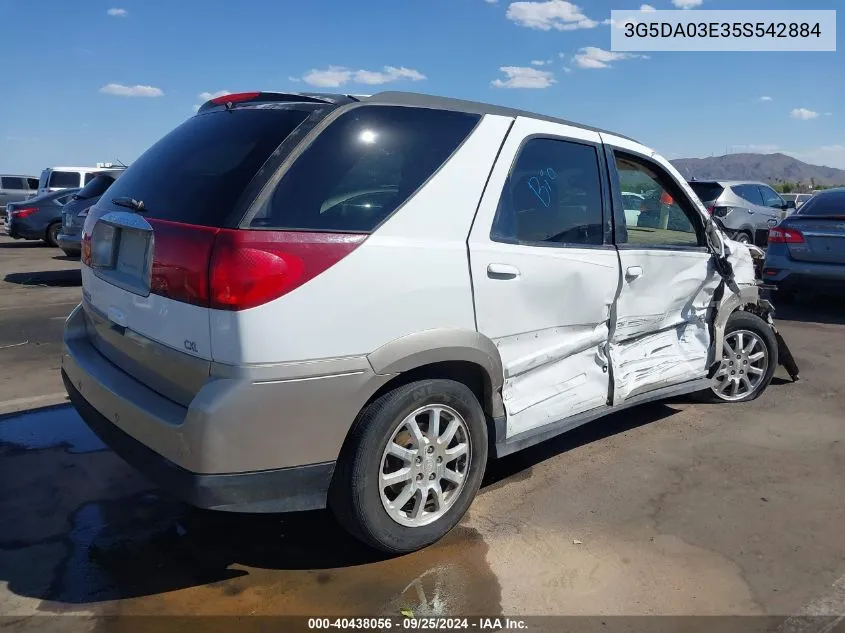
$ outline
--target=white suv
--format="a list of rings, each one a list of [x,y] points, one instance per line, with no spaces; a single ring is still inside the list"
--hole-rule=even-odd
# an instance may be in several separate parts
[[[229,511],[274,512],[331,507],[345,527],[365,542],[388,552],[406,552],[433,543],[459,522],[480,486],[488,456],[504,456],[624,407],[701,390],[724,401],[750,401],[766,388],[779,361],[797,377],[797,370],[771,321],[772,306],[759,298],[749,248],[724,238],[677,170],[651,150],[625,137],[555,119],[489,105],[404,93],[383,93],[368,97],[247,93],[216,98],[146,152],[88,213],[82,236],[83,301],[67,319],[62,373],[70,398],[88,424],[118,453],[161,485],[196,506]],[[673,228],[627,226],[621,191],[657,189]]]

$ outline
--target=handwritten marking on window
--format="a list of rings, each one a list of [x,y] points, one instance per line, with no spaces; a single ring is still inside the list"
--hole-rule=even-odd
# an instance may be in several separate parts
[[[550,207],[551,201],[552,185],[550,181],[556,180],[556,172],[550,167],[540,170],[538,176],[532,176],[528,182],[528,187],[546,208]]]

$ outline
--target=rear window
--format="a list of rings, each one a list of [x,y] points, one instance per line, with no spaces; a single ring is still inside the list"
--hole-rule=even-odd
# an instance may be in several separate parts
[[[828,215],[845,216],[845,191],[837,191],[821,194],[817,194],[805,202],[796,213],[801,216],[821,216]]]
[[[81,199],[87,199],[100,196],[115,182],[115,178],[109,175],[103,174],[96,175],[78,192],[77,197]]]
[[[278,109],[237,108],[231,111],[217,111],[192,117],[160,140],[135,161],[109,189],[108,198],[128,197],[143,201],[145,208],[144,216],[206,226],[223,226],[247,186],[270,155],[291,132],[310,114],[310,110],[296,109]]]
[[[724,189],[721,185],[714,183],[690,182],[690,186],[702,202],[708,202],[716,200],[722,193]]]
[[[24,184],[24,179],[19,177],[3,177],[0,180],[3,189],[16,190],[23,190],[27,188]]]
[[[49,187],[54,188],[64,188],[79,187],[80,181],[80,176],[79,172],[59,171],[53,171],[50,176]]]
[[[370,232],[386,219],[418,189],[449,157],[469,134],[479,119],[478,115],[440,110],[391,106],[359,106],[342,115],[322,132],[286,173],[272,194],[251,221],[250,227],[269,227],[279,229],[348,232]]]
[[[39,187],[39,180],[35,178],[28,178],[27,180],[29,188],[29,189],[33,190],[37,190]]]

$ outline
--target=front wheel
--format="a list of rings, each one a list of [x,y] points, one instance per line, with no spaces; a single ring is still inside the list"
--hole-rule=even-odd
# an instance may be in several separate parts
[[[741,231],[735,235],[734,240],[740,243],[745,244],[751,244],[751,237],[746,231]]]
[[[393,554],[414,551],[437,541],[454,528],[467,510],[480,486],[486,464],[488,450],[486,421],[482,408],[472,391],[461,383],[452,380],[428,379],[404,385],[386,393],[365,407],[359,415],[338,462],[330,492],[330,506],[341,524],[357,538],[372,547]]]
[[[770,383],[778,362],[778,346],[772,329],[763,319],[756,315],[745,311],[737,311],[729,317],[725,330],[721,363],[713,379],[711,390],[712,395],[716,400],[728,402],[746,402],[757,398]]]

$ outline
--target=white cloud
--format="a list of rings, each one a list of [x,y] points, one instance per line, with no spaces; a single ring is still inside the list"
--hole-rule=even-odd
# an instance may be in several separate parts
[[[485,0],[487,3],[494,4],[498,2],[498,0]]]
[[[111,8],[107,10],[107,15],[115,17],[126,17],[128,13],[126,9],[120,8]]]
[[[814,148],[806,149],[802,151],[785,151],[783,152],[805,162],[816,165],[821,165],[845,169],[845,143],[829,145]]]
[[[531,64],[535,66],[543,66],[549,63],[552,63],[548,60],[533,60],[532,59]]]
[[[564,65],[563,70],[564,72],[568,74],[573,72],[572,68],[565,66]]]
[[[761,96],[759,100],[762,102],[769,102],[773,100],[774,99],[770,96]]]
[[[322,70],[312,69],[302,76],[302,80],[311,85],[322,87],[338,87],[348,82],[371,85],[382,84],[400,80],[422,81],[427,77],[417,70],[401,67],[385,66],[382,71],[360,70],[354,70],[341,66],[331,66]]]
[[[301,79],[297,77],[292,76],[288,76],[288,81],[295,83],[297,83],[301,81]]]
[[[832,116],[833,113],[831,112],[826,112],[825,111],[824,116]]]
[[[114,83],[110,83],[100,88],[101,93],[115,96],[132,97],[160,97],[165,95],[160,88],[146,85],[140,85],[130,86]]]
[[[657,10],[656,8],[650,5],[646,4],[642,4],[639,10],[639,11],[644,12],[653,12]]]
[[[777,144],[739,144],[737,145],[731,145],[730,149],[732,153],[737,151],[755,153],[772,153],[782,149]]]
[[[505,74],[506,79],[496,79],[491,82],[491,85],[497,88],[512,88],[543,89],[549,87],[556,82],[552,72],[539,70],[535,68],[527,67],[506,66],[499,69]]]
[[[194,113],[198,112],[201,107],[201,104],[194,104],[192,107]]]
[[[587,17],[578,6],[565,0],[548,0],[544,2],[522,1],[512,2],[507,9],[506,17],[517,24],[530,28],[547,31],[553,29],[564,31],[595,28],[599,23]]]
[[[791,111],[791,117],[802,120],[809,120],[817,118],[820,114],[805,108],[798,108]]]
[[[611,68],[610,63],[627,59],[638,58],[649,59],[644,55],[609,51],[596,47],[583,47],[574,55],[573,60],[578,67],[586,69],[596,69]]]
[[[203,101],[207,101],[219,97],[227,95],[232,94],[229,90],[221,90],[216,92],[201,92],[197,97]]]
[[[700,6],[703,2],[703,0],[672,0],[672,4],[676,7],[680,9],[691,9]]]

